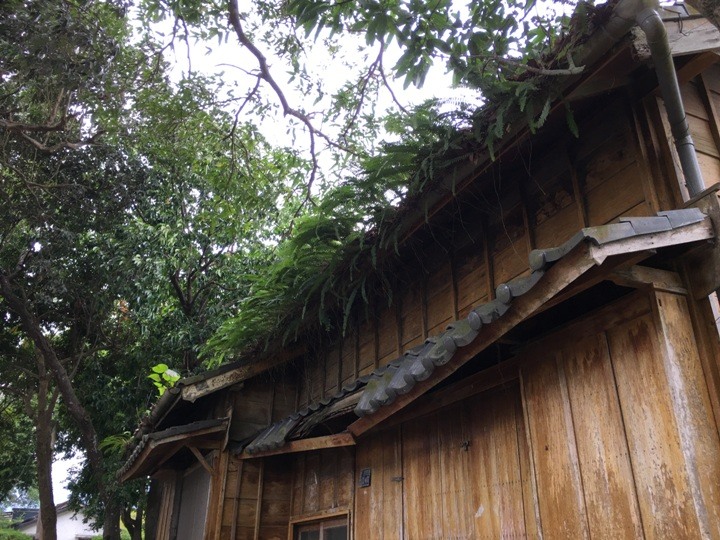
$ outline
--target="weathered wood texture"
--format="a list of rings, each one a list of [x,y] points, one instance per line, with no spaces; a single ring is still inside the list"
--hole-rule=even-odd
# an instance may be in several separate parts
[[[360,439],[357,446],[356,479],[362,469],[371,468],[371,486],[355,488],[354,538],[534,538],[541,534],[545,538],[720,538],[720,489],[720,443],[707,383],[685,295],[656,291],[652,296],[636,295],[549,337],[522,355],[519,385],[488,391]]]
[[[680,86],[691,134],[693,138],[700,167],[706,187],[718,182],[720,177],[720,65],[715,63]],[[672,187],[675,192],[675,204],[679,204],[690,198],[686,189],[670,130],[661,100],[657,97],[658,107],[664,113],[660,115],[651,113],[654,124],[663,126],[653,143],[658,145],[662,159],[666,160]]]
[[[291,484],[292,497],[291,514],[294,518],[351,509],[353,497],[354,467],[354,457],[355,453],[352,447],[316,451],[294,455],[292,463]]]
[[[245,382],[241,389],[231,390],[229,397],[233,411],[229,436],[231,440],[242,440],[253,435],[273,422],[284,418],[295,411],[297,383],[292,382],[294,378],[293,374],[271,372]]]
[[[217,538],[223,539],[244,540],[272,539],[285,540],[287,536],[290,517],[292,472],[290,461],[283,457],[273,457],[265,460],[247,461],[231,458],[228,464],[221,514],[221,520]],[[213,537],[206,534],[206,538]]]
[[[580,122],[581,139],[560,139],[551,152],[540,155],[521,156],[505,165],[501,164],[458,197],[456,214],[441,229],[411,255],[407,267],[398,272],[391,306],[382,300],[373,307],[369,319],[356,322],[345,337],[307,357],[298,403],[302,407],[337,392],[339,387],[379,366],[384,365],[427,337],[441,332],[452,319],[465,316],[474,307],[493,298],[496,286],[528,271],[528,254],[532,248],[558,246],[583,227],[609,223],[624,215],[650,215],[669,206],[665,187],[658,194],[649,157],[656,149],[640,133],[634,119],[635,115],[644,117],[644,112],[621,100]],[[512,182],[503,180],[505,175],[514,177]]]

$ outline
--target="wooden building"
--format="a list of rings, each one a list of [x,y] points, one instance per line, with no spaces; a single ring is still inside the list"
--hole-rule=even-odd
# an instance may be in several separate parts
[[[162,397],[138,433],[137,445],[119,474],[124,480],[150,474],[155,480],[152,502],[155,539],[241,539],[650,538],[720,538],[720,352],[714,307],[720,276],[718,259],[720,150],[720,32],[704,20],[675,5],[663,13],[681,93],[704,182],[703,192],[691,198],[673,142],[655,72],[641,33],[626,27],[610,40],[605,31],[630,3],[620,0],[608,22],[588,40],[585,71],[561,87],[545,127],[536,133],[521,125],[507,136],[494,161],[481,153],[420,199],[418,211],[404,219],[399,255],[393,258],[393,304],[375,297],[344,336],[327,335],[245,363],[232,364],[181,382]],[[568,131],[564,104],[572,103],[580,137]]]

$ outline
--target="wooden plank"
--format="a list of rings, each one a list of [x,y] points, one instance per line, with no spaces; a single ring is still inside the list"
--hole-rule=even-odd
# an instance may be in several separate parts
[[[427,283],[427,331],[432,335],[429,331],[434,328],[455,316],[453,302],[453,282],[451,265],[448,261],[435,273],[428,278]]]
[[[203,468],[212,476],[215,474],[213,469],[200,452],[195,446],[188,446],[189,450],[191,451],[198,461]]]
[[[440,491],[442,504],[441,509],[442,530],[444,538],[472,538],[475,534],[475,530],[473,517],[477,509],[476,502],[473,491],[477,478],[472,466],[471,447],[473,443],[468,428],[469,419],[466,415],[464,404],[459,404],[442,410],[439,424],[438,443],[440,466],[440,485],[435,487]],[[484,533],[489,535],[489,530]]]
[[[711,305],[717,302],[717,293],[714,298],[706,297],[697,300],[692,287],[692,283],[690,282],[690,296],[688,300],[689,308],[698,344],[705,380],[709,390],[717,431],[720,436],[720,350],[719,329],[716,319],[717,308]],[[687,280],[687,272],[683,273]]]
[[[526,538],[541,538],[539,510],[535,480],[534,468],[530,458],[531,453],[525,420],[525,412],[522,405],[523,397],[522,380],[518,386],[518,392],[515,398],[517,450],[520,479],[522,491],[523,517]]]
[[[653,212],[656,213],[660,210],[674,208],[675,204],[672,198],[672,191],[668,185],[668,177],[663,166],[663,159],[660,155],[660,146],[657,139],[656,126],[651,126],[644,100],[632,104],[632,110],[636,136],[638,143],[638,153],[641,165],[646,171],[645,185],[646,197],[653,205]],[[652,197],[647,197],[648,190],[653,193]]]
[[[720,114],[717,107],[715,97],[706,76],[701,73],[698,79],[698,83],[700,88],[700,92],[703,103],[708,113],[708,119],[710,123],[710,128],[712,133],[716,148],[720,149]]]
[[[479,249],[479,252],[458,259],[456,268],[457,294],[457,306],[460,313],[478,304],[482,298],[487,297],[487,275],[483,251]]]
[[[378,325],[378,364],[381,366],[386,364],[393,359],[397,357],[398,338],[397,336],[398,330],[395,311],[395,305],[386,307],[381,310]]]
[[[604,333],[599,333],[576,341],[561,352],[575,431],[575,438],[579,460],[591,538],[642,538],[643,533],[634,485],[631,480],[632,472],[610,358]]]
[[[355,439],[351,433],[344,432],[342,433],[290,441],[281,447],[276,449],[253,453],[244,452],[238,457],[243,460],[261,458],[269,456],[311,451],[323,449],[350,446],[355,445]]]
[[[696,151],[716,158],[720,157],[720,153],[716,145],[710,125],[710,122],[704,118],[698,118],[688,115],[687,118]]]
[[[322,509],[319,506],[319,500],[320,488],[319,484],[320,456],[318,452],[311,452],[306,456],[305,461],[304,477],[303,482],[304,487],[302,513],[307,514],[316,513]]]
[[[337,507],[337,485],[339,478],[339,471],[337,465],[337,453],[333,451],[318,452],[320,459],[320,465],[317,474],[317,480],[319,488],[318,504],[320,510],[325,510]]]
[[[497,284],[505,283],[529,270],[528,255],[529,257],[528,244],[525,235],[517,238],[504,250],[497,252],[493,255],[494,283]]]
[[[557,246],[568,240],[581,228],[585,226],[586,215],[583,209],[585,205],[575,203],[566,206],[537,225],[535,229],[537,247],[542,248],[548,248]],[[582,221],[579,216],[582,215]],[[579,201],[583,201],[580,197]]]
[[[717,63],[720,58],[716,52],[706,51],[693,56],[681,66],[675,70],[679,84],[683,84],[693,79],[700,74],[713,69],[713,65]]]
[[[638,163],[634,162],[590,191],[586,192],[587,214],[590,226],[602,225],[610,222],[621,215],[625,215],[628,210],[643,201],[645,197],[642,184],[639,180],[641,173]]]
[[[305,461],[308,454],[300,454],[295,457],[293,464],[293,488],[291,515],[298,515],[302,514],[304,501],[305,477]]]
[[[592,155],[579,163],[578,167],[582,173],[581,187],[584,194],[588,193],[636,162],[636,156],[630,139],[631,135],[629,128],[624,122],[622,128],[609,139],[594,149]]]
[[[354,504],[355,460],[355,447],[343,447],[333,451],[337,457],[335,474],[336,478],[335,497],[334,502],[335,506],[350,507]]]
[[[242,483],[243,462],[235,458],[234,462],[236,466],[237,483],[234,495],[232,510],[231,530],[230,537],[234,539],[236,537],[238,524],[238,513],[240,494]]]
[[[705,52],[709,50],[716,50],[720,49],[720,31],[710,22],[706,19],[693,19],[683,22],[682,26],[677,25],[674,21],[665,23],[668,30],[668,42],[673,56],[680,56]]]
[[[440,456],[438,449],[438,415],[434,414],[405,424],[402,431],[403,495],[404,520],[406,529],[405,534],[407,538],[444,538],[442,513],[443,503],[441,492]]]
[[[687,294],[687,290],[679,275],[675,272],[638,265],[634,265],[628,268],[620,269],[613,272],[610,276],[611,281],[621,286],[630,287],[642,287],[649,286],[654,289],[662,291],[673,292],[680,294]]]
[[[669,246],[686,244],[710,239],[715,236],[712,221],[708,217],[702,221],[679,229],[632,237],[622,241],[596,246],[591,246],[590,255],[600,266],[608,256],[625,255]]]
[[[440,390],[423,395],[413,405],[395,415],[386,422],[382,427],[390,427],[427,414],[456,403],[467,398],[493,388],[515,383],[519,375],[518,367],[521,360],[519,357],[514,357],[496,365],[469,376]]]
[[[651,316],[644,315],[624,325],[610,329],[607,333],[608,342],[628,444],[645,537],[649,539],[684,538],[700,538],[701,534],[695,513],[676,423],[669,397],[670,392],[664,372],[662,357],[657,341],[658,337]]]
[[[467,538],[526,538],[526,530],[523,499],[523,488],[518,449],[517,426],[517,416],[522,414],[518,401],[519,387],[515,385],[509,388],[475,397],[465,402],[469,427],[464,435],[465,441],[456,441],[454,451],[458,456],[466,456],[469,465],[459,470],[461,475],[465,470],[469,493],[469,501],[459,503],[460,508],[465,508],[473,522],[472,534],[465,536],[452,536]],[[466,450],[460,445],[464,442],[470,443]]]
[[[563,376],[554,355],[548,355],[540,361],[523,367],[524,396],[533,451],[532,457],[535,467],[539,505],[543,534],[550,538],[565,538],[570,539],[589,538],[589,534],[582,482],[577,459],[571,414],[564,393]]]
[[[709,117],[708,111],[703,101],[701,94],[701,90],[698,86],[695,81],[689,81],[686,83],[681,85],[680,88],[683,104],[686,114],[694,117],[700,119],[707,121]]]
[[[357,342],[356,335],[357,331],[353,328],[349,329],[342,342],[341,363],[341,386],[355,379],[355,371],[357,351]]]
[[[218,463],[216,472],[213,476],[210,496],[207,524],[208,530],[207,538],[214,540],[219,540],[221,532],[224,512],[224,508],[226,503],[226,494],[229,466],[229,452],[221,451],[216,459]]]
[[[264,461],[259,464],[259,473],[258,486],[254,519],[254,540],[259,540],[260,526],[262,514],[262,503],[263,495],[264,477],[265,463]]]
[[[401,327],[400,332],[401,336],[400,345],[400,350],[405,350],[411,346],[410,344],[416,342],[418,338],[422,338],[423,327],[422,304],[422,286],[420,282],[409,284],[402,297],[400,312],[400,321]]]
[[[374,325],[376,320],[372,316],[370,319],[363,322],[359,331],[358,371],[358,376],[365,372],[372,371],[376,365],[376,334]]]
[[[371,530],[376,538],[403,538],[402,532],[403,518],[402,497],[403,483],[399,480],[402,476],[401,445],[399,429],[393,429],[370,435],[358,443],[356,457],[356,476],[364,469],[371,469],[371,482],[369,487],[355,487],[355,507],[354,520],[355,538],[361,538]]]
[[[304,346],[290,348],[274,353],[270,356],[245,364],[241,365],[236,368],[226,372],[183,387],[181,393],[182,399],[192,402],[199,398],[231,385],[244,381],[272,368],[290,361],[303,354],[306,350]]]
[[[716,431],[712,408],[687,305],[685,296],[658,291],[655,295],[654,312],[656,327],[672,404],[695,511],[703,535],[720,539],[720,492],[717,487],[720,476],[720,440]]]

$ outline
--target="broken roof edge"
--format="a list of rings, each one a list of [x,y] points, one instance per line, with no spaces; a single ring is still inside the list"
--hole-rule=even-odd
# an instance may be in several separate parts
[[[141,476],[142,466],[154,448],[183,438],[187,439],[203,435],[225,432],[229,428],[230,416],[212,419],[197,421],[144,435],[131,454],[117,473],[117,477],[122,482]]]
[[[353,394],[361,394],[353,412],[361,419],[374,415],[380,408],[391,404],[400,396],[410,393],[417,383],[430,379],[436,368],[446,365],[455,357],[457,351],[475,342],[483,329],[496,323],[510,310],[513,300],[529,293],[541,280],[552,266],[561,261],[582,244],[588,247],[587,268],[577,278],[591,268],[602,264],[607,257],[712,238],[714,234],[710,220],[698,207],[678,210],[664,211],[650,217],[623,217],[616,223],[582,229],[563,244],[555,248],[533,250],[529,257],[531,274],[515,278],[496,287],[496,299],[474,308],[466,318],[457,320],[450,324],[445,332],[406,352],[400,357],[343,387],[337,394],[313,404],[263,429],[247,444],[236,447],[235,453],[242,452],[250,456],[277,450],[294,438],[293,434],[310,415]],[[629,243],[644,237],[651,246]],[[679,233],[690,229],[694,232],[685,236]],[[625,250],[617,247],[625,241]],[[667,238],[658,238],[658,234],[665,234]]]

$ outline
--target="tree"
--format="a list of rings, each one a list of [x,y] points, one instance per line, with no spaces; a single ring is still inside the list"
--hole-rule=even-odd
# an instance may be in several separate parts
[[[122,6],[104,2],[60,3],[13,1],[0,5],[0,128],[3,134],[0,152],[2,196],[8,210],[0,225],[0,297],[5,314],[3,323],[23,332],[22,343],[32,347],[31,355],[36,361],[38,417],[48,421],[38,423],[37,437],[41,509],[45,537],[54,538],[53,502],[51,498],[49,464],[52,454],[53,431],[50,422],[57,396],[78,427],[83,445],[106,507],[106,536],[117,537],[117,516],[110,487],[102,481],[104,465],[93,423],[72,383],[73,373],[93,348],[98,320],[110,311],[107,292],[92,270],[95,241],[122,214],[135,178],[122,154],[96,145],[102,135],[112,129],[125,105],[124,91],[152,73],[144,55],[124,44],[129,34]]]

